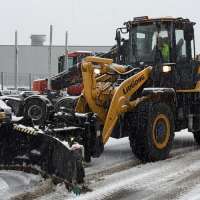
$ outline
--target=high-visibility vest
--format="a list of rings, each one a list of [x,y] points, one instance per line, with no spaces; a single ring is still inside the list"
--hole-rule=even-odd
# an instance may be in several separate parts
[[[164,43],[162,48],[161,51],[163,59],[163,62],[169,62],[169,58],[170,52],[169,53],[170,49],[169,51],[169,45],[166,43]]]

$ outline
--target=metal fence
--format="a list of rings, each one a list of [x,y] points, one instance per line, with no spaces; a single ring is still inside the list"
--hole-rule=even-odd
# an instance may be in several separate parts
[[[31,90],[32,88],[32,81],[38,79],[46,78],[47,76],[47,74],[41,74],[23,73],[18,73],[17,88],[22,89]],[[10,88],[14,89],[15,85],[14,82],[14,73],[4,72],[0,72],[0,88],[1,90],[12,89]]]

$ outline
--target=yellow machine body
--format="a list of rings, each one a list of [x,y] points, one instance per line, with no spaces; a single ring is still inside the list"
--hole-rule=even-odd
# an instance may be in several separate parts
[[[98,119],[99,119],[103,126],[103,131],[102,135],[104,144],[107,142],[112,133],[112,131],[115,126],[118,119],[121,114],[129,111],[135,107],[139,102],[143,101],[146,97],[131,99],[130,98],[149,78],[152,68],[151,66],[148,67],[123,81],[122,83],[117,86],[113,84],[116,80],[113,74],[120,75],[129,71],[129,69],[125,66],[114,64],[112,63],[112,59],[107,59],[88,56],[90,57],[86,57],[82,65],[82,73],[84,89],[82,95],[79,99],[76,109],[77,112],[85,112],[87,108],[92,112],[97,114]]]

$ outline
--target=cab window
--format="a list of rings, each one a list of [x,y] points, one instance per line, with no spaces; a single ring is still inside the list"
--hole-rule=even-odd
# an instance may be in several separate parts
[[[176,42],[176,58],[177,62],[184,61],[187,59],[186,48],[186,42],[184,38],[184,31],[181,29],[177,29],[175,30]]]

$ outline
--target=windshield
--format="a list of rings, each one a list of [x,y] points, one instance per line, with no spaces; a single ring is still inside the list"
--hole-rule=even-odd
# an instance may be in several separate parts
[[[73,57],[68,57],[68,65],[70,69],[73,65]]]
[[[90,54],[81,54],[73,57],[68,57],[68,64],[69,68],[70,68],[78,63],[82,62],[82,59],[88,55]]]
[[[168,25],[166,24],[167,25],[162,24],[159,29],[158,33],[158,29],[155,24],[146,24],[144,25],[140,25],[133,28],[130,32],[131,51],[130,52],[130,62],[133,63],[139,62],[146,63],[154,63],[155,59],[156,51],[159,50],[161,62],[169,62],[170,58],[170,48]]]

